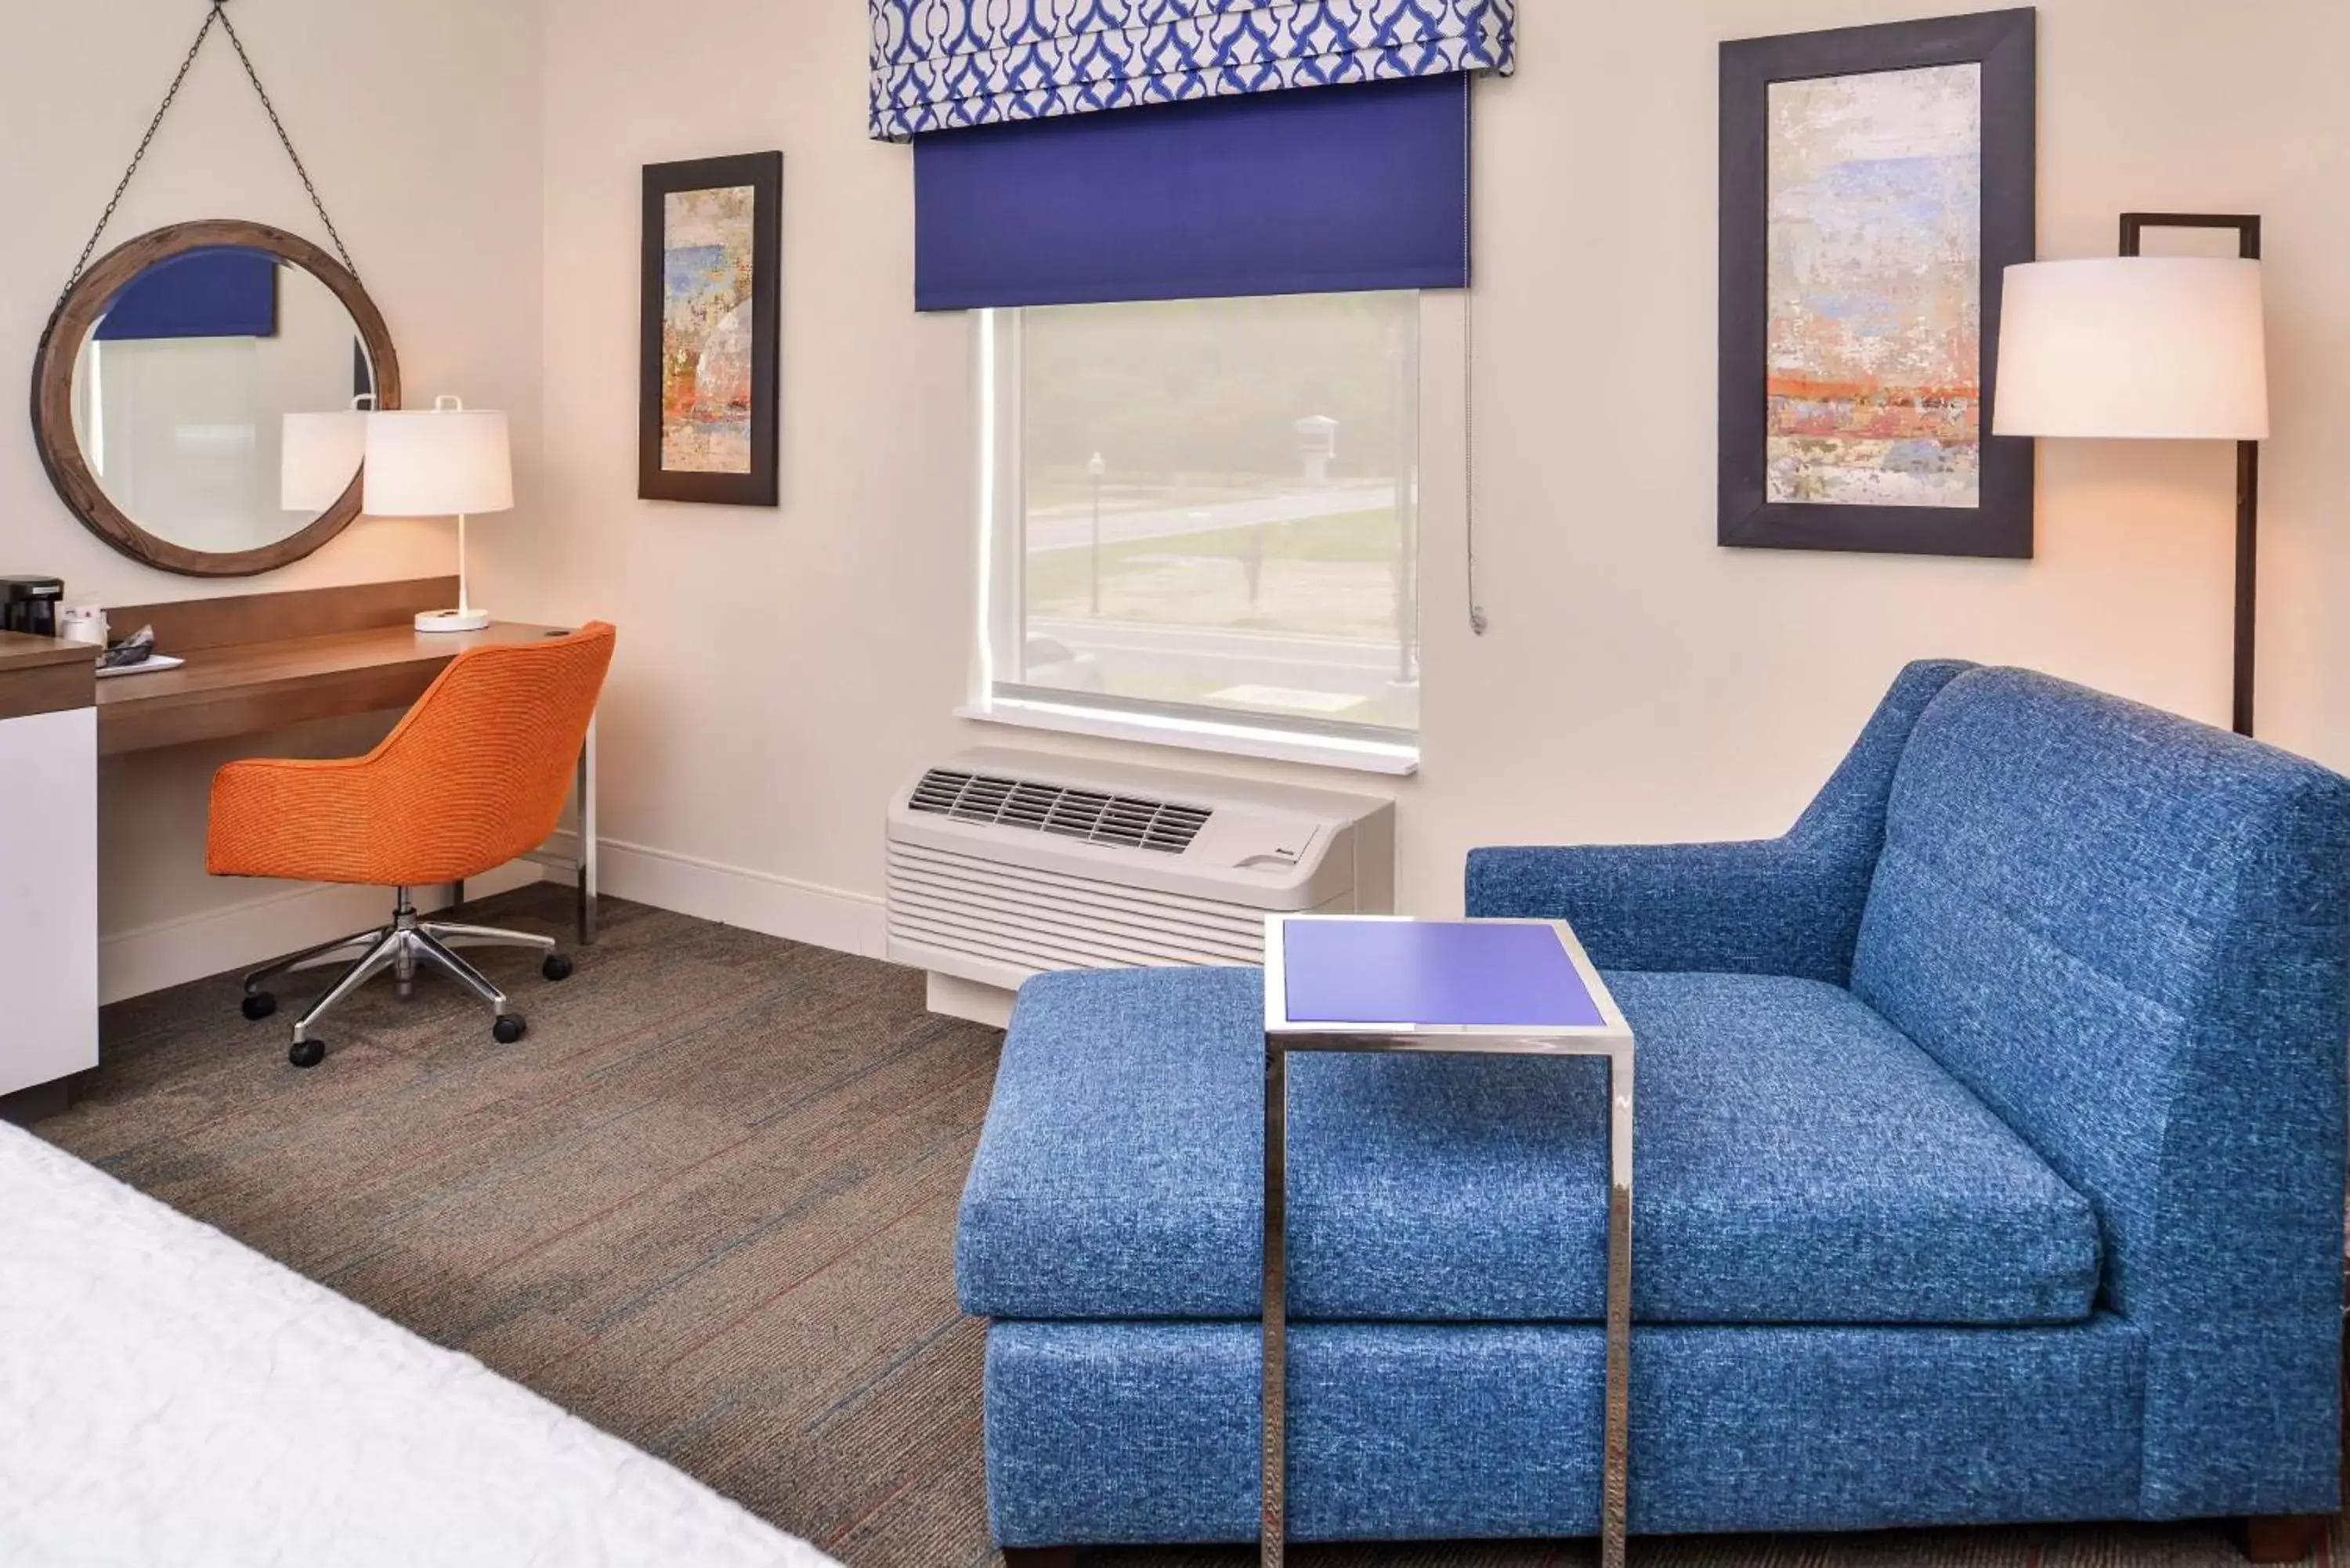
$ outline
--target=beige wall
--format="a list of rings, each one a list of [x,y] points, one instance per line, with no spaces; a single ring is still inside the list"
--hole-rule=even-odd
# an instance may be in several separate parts
[[[1078,747],[952,720],[968,681],[975,483],[968,324],[910,311],[910,158],[864,140],[861,8],[844,0],[753,8],[721,36],[655,28],[639,5],[578,0],[547,31],[546,489],[530,565],[549,615],[611,614],[624,628],[607,735],[607,824],[619,882],[772,929],[870,940],[884,796],[924,760],[981,739]],[[1476,359],[1484,639],[1466,628],[1457,472],[1432,449],[1425,571],[1425,769],[1398,793],[1405,907],[1456,909],[1462,852],[1492,840],[1634,839],[1775,833],[1800,809],[1903,660],[1939,654],[2033,665],[2213,721],[2226,718],[2231,465],[2225,449],[2053,445],[2044,453],[2038,560],[2017,564],[1723,551],[1713,544],[1716,44],[1722,38],[1934,14],[1947,5],[1864,0],[1673,0],[1602,5],[1526,0],[1520,74],[1478,88]],[[2350,598],[2350,450],[2334,427],[2349,400],[2350,107],[2332,65],[2350,50],[2350,9],[2330,0],[2052,0],[2041,7],[2043,254],[2109,254],[2123,207],[2250,210],[2268,215],[2279,421],[2268,459],[2262,695],[2267,735],[2350,767],[2350,648],[2335,605]],[[783,506],[777,513],[650,504],[632,500],[638,164],[775,146],[785,151]],[[1430,428],[1442,430],[1458,384],[1440,368],[1430,375]]]
[[[504,615],[619,620],[623,639],[605,716],[605,827],[611,887],[743,923],[857,947],[877,933],[883,801],[923,761],[979,740],[1087,748],[953,720],[970,677],[975,473],[970,324],[911,312],[910,155],[864,139],[864,18],[854,0],[743,7],[722,33],[668,27],[642,0],[575,0],[545,7],[431,0],[389,8],[242,0],[237,12],[400,340],[410,386],[512,409],[524,510],[476,531],[482,597]],[[1525,1],[1522,73],[1479,86],[1477,357],[1481,544],[1491,636],[1466,628],[1453,366],[1431,365],[1425,584],[1426,767],[1415,781],[1301,774],[1399,794],[1403,903],[1427,913],[1456,909],[1461,852],[1491,840],[1656,838],[1776,832],[1802,805],[1902,660],[1939,653],[2032,664],[2212,720],[2225,718],[2230,472],[2224,450],[2057,445],[2044,451],[2039,560],[2026,565],[1722,551],[1712,544],[1715,46],[1723,37],[1932,14],[1944,5],[1882,0]],[[2331,426],[2349,400],[2350,104],[2331,78],[2350,41],[2350,10],[2327,0],[2052,0],[2041,7],[2043,254],[2106,254],[2123,206],[2247,209],[2268,215],[2278,425],[2268,464],[2262,726],[2275,740],[2350,767],[2350,633],[2333,607],[2350,596],[2350,450]],[[773,512],[633,500],[639,165],[774,146],[785,151],[783,506]],[[111,0],[28,10],[1,60],[0,363],[27,364],[40,319],[193,21],[180,0]],[[309,228],[297,184],[275,161],[265,126],[219,55],[201,66],[117,230],[224,211]],[[205,886],[197,857],[204,754],[114,767],[107,796],[109,928],[153,930],[247,891]],[[0,441],[0,571],[58,571],[82,599],[239,590],[149,574],[83,535],[48,493],[20,424]],[[410,575],[448,561],[436,526],[369,522],[268,587]],[[1153,762],[1283,770],[1138,749]]]
[[[536,0],[411,0],[393,5],[241,0],[231,12],[395,338],[411,395],[450,390],[515,413],[522,493],[536,492],[540,322],[540,77]],[[0,66],[0,364],[26,373],[40,332],[72,264],[203,16],[193,0],[78,0],[68,5],[11,5]],[[211,767],[239,748],[184,748],[110,763],[102,775],[102,905],[110,990],[278,950],[342,909],[335,901],[286,901],[285,884],[210,883],[201,864],[204,790]],[[160,574],[113,552],[74,521],[46,482],[23,417],[0,421],[0,574],[40,572],[66,578],[70,601],[123,604],[433,575],[453,569],[448,524],[362,519],[306,563],[254,581],[211,581]],[[171,222],[219,215],[258,219],[325,242],[297,180],[224,39],[210,40],[108,232],[108,245]],[[380,724],[317,726],[242,749],[334,752],[367,744]]]

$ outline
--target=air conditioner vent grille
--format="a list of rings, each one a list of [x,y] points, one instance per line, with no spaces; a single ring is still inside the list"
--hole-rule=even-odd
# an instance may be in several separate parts
[[[1211,808],[1182,803],[1122,795],[1001,776],[932,768],[918,783],[908,803],[910,810],[961,821],[1046,833],[1107,846],[1181,855],[1211,818]]]

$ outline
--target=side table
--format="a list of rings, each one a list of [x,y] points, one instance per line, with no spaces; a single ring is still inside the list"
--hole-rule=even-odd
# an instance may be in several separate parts
[[[1385,917],[1270,916],[1266,923],[1261,1563],[1270,1568],[1284,1563],[1285,1541],[1285,1257],[1286,1056],[1291,1052],[1438,1053],[1605,1057],[1608,1063],[1610,1176],[1605,1314],[1606,1360],[1600,1540],[1602,1568],[1622,1568],[1626,1543],[1634,1039],[1620,1012],[1567,923],[1525,920],[1428,922]]]

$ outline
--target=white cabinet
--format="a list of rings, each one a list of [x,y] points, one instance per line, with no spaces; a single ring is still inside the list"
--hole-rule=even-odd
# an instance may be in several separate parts
[[[98,1064],[97,714],[88,707],[0,720],[0,1095],[36,1085],[92,1067]]]

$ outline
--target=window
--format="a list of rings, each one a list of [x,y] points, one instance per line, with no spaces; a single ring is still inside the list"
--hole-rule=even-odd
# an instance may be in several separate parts
[[[1173,740],[1243,732],[1409,756],[1418,727],[1417,522],[1419,296],[1411,292],[1351,294],[999,309],[983,321],[989,514],[986,692],[991,716],[1020,718],[1020,710],[1105,715]]]

